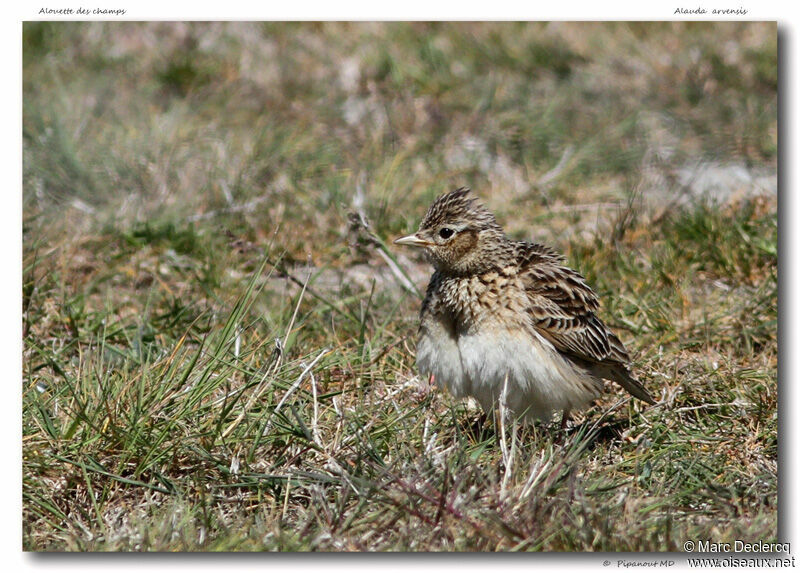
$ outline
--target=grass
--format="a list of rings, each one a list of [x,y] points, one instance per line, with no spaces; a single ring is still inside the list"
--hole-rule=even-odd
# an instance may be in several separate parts
[[[777,200],[773,193],[678,201],[691,187],[680,170],[706,164],[744,168],[753,178],[775,176],[777,157],[777,55],[774,23],[200,23],[28,22],[23,27],[23,549],[30,551],[680,551],[685,539],[777,541]],[[474,406],[418,385],[414,363],[416,317],[429,268],[390,240],[415,228],[433,196],[466,183],[485,199],[512,236],[546,242],[564,252],[600,295],[605,317],[635,356],[635,370],[659,402],[648,409],[613,390],[563,432],[553,422],[519,427],[481,420]]]

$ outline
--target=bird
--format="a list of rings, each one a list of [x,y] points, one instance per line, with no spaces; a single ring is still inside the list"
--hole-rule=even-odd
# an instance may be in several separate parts
[[[493,214],[466,186],[440,195],[429,207],[416,233],[396,239],[394,243],[422,249],[434,269],[420,309],[416,361],[420,375],[457,398],[473,397],[487,414],[499,409],[504,416],[526,420],[551,419],[554,413],[562,412],[562,429],[566,426],[571,412],[585,409],[604,392],[604,379],[615,382],[632,395],[651,405],[656,401],[630,371],[630,357],[621,340],[598,318],[599,300],[582,275],[566,265],[564,257],[546,245],[509,239]]]

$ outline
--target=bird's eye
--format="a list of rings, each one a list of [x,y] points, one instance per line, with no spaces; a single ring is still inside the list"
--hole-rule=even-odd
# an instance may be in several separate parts
[[[453,229],[447,228],[442,228],[439,232],[439,236],[443,239],[447,239],[451,237],[454,233]]]

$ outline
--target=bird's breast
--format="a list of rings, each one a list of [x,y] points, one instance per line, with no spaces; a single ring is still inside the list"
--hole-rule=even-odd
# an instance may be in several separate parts
[[[507,276],[497,272],[493,272],[482,275],[456,279],[442,284],[441,308],[440,312],[451,315],[456,330],[462,333],[475,332],[496,323],[509,326],[524,328],[528,321],[527,312],[527,301],[525,292],[516,278]]]

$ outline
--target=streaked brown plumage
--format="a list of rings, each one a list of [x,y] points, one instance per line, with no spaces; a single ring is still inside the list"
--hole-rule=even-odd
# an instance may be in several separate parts
[[[430,207],[417,232],[394,242],[422,248],[435,269],[421,308],[417,360],[421,375],[432,375],[438,386],[447,388],[457,397],[474,396],[488,412],[501,402],[508,412],[529,418],[543,418],[555,411],[567,412],[585,407],[602,392],[604,378],[616,382],[640,400],[655,403],[645,388],[629,373],[630,359],[621,341],[598,317],[599,300],[580,274],[564,265],[564,258],[546,246],[508,239],[492,213],[473,197],[469,189],[463,188],[440,196]]]

